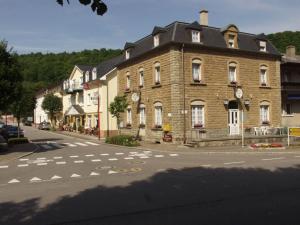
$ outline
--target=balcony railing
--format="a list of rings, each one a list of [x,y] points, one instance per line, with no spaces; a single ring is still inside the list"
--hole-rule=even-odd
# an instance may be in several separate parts
[[[63,87],[64,91],[68,93],[72,93],[78,91],[82,91],[83,89],[83,84],[80,82],[69,80],[65,81],[64,80]]]

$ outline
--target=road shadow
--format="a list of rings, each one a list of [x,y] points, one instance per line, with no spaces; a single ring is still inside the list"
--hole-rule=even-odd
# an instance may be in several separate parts
[[[109,187],[104,185],[82,191],[74,196],[67,195],[43,208],[38,208],[41,200],[37,198],[18,203],[14,202],[1,202],[0,207],[0,224],[11,225],[32,225],[36,224],[49,225],[69,225],[92,225],[96,224],[113,225],[175,225],[214,224],[243,225],[247,224],[280,225],[295,225],[300,224],[300,166],[295,167],[280,168],[274,171],[256,168],[187,168],[180,170],[169,170],[157,173],[147,179],[134,181],[128,184],[117,185]],[[114,174],[107,179],[111,181],[115,175],[114,183],[122,183],[120,177],[129,176]],[[99,177],[99,182],[104,183],[103,178]]]

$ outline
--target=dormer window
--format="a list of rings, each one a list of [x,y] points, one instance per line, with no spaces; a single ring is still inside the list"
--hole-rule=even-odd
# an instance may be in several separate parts
[[[89,82],[89,72],[88,70],[85,74],[85,82]]]
[[[235,48],[235,35],[231,35],[231,33],[228,37],[228,47],[231,48]]]
[[[92,80],[96,80],[97,76],[97,69],[95,68],[93,68],[92,75]]]
[[[128,59],[130,58],[130,50],[128,48],[125,52],[125,58]]]
[[[259,41],[259,47],[261,52],[266,52],[266,41]]]
[[[195,43],[200,43],[200,32],[195,30],[193,30],[191,31],[192,35],[192,42]]]
[[[154,47],[157,47],[159,44],[159,34],[158,34],[154,36]]]

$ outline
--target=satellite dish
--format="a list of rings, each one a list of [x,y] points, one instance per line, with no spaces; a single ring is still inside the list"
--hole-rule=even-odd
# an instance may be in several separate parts
[[[137,93],[133,93],[131,97],[132,101],[134,102],[138,102],[140,98],[138,94]]]

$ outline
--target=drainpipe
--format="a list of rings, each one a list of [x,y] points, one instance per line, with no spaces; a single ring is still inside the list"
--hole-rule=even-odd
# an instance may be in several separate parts
[[[107,100],[106,98],[107,104],[107,111],[106,109],[107,113],[107,137],[111,136],[110,135],[110,133],[109,120],[110,122],[109,117],[109,109],[108,111],[109,107],[109,87],[108,82],[109,84],[108,79],[106,83],[107,87],[107,94],[106,92],[107,96],[106,95]]]
[[[182,44],[181,52],[182,58],[182,67],[183,83],[183,132],[184,136],[183,139],[185,145],[187,140],[186,135],[186,102],[185,95],[186,97],[185,90],[185,78],[184,61],[184,44]]]

